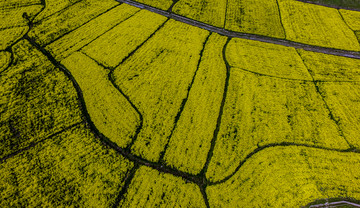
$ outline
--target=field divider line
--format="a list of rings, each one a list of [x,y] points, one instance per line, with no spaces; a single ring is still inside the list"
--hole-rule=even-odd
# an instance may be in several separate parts
[[[119,146],[101,133],[96,127],[92,121],[88,112],[86,106],[82,91],[77,82],[72,75],[68,69],[54,58],[51,53],[42,47],[33,39],[26,35],[25,35],[24,39],[28,41],[45,56],[47,57],[50,62],[67,76],[70,80],[77,93],[79,102],[79,106],[82,113],[90,130],[101,143],[105,146],[113,149],[127,159],[137,164],[146,166],[154,169],[159,171],[159,172],[171,174],[175,176],[179,177],[186,181],[202,185],[204,182],[203,178],[197,175],[190,174],[159,163],[150,161],[133,154],[124,148],[119,147]]]
[[[190,95],[191,90],[193,85],[194,84],[197,73],[199,70],[203,54],[205,50],[206,45],[212,33],[210,32],[203,43],[203,47],[201,51],[200,52],[200,56],[198,62],[197,67],[194,74],[192,79],[187,89],[187,94],[185,98],[183,99],[179,110],[176,116],[174,121],[174,125],[169,136],[167,138],[167,142],[165,146],[163,151],[160,154],[159,161],[160,163],[164,163],[164,157],[167,149],[169,145],[170,140],[177,126],[177,124],[185,108],[187,102]]]
[[[7,155],[0,159],[0,164],[8,159],[13,157],[19,154],[36,146],[40,143],[41,143],[58,135],[83,123],[85,122],[83,121],[79,122],[78,122],[64,128],[36,142],[32,142],[27,146],[8,155]]]
[[[304,144],[300,144],[288,142],[284,142],[280,143],[275,143],[269,144],[262,146],[260,146],[246,156],[239,164],[234,171],[234,172],[227,176],[223,179],[218,181],[212,182],[208,182],[208,186],[211,186],[220,184],[225,182],[233,177],[248,160],[249,159],[256,154],[268,148],[275,147],[304,147],[322,150],[332,151],[345,153],[350,152],[358,154],[360,153],[360,149],[351,148],[347,149],[342,149],[328,148],[319,146]]]
[[[118,207],[122,199],[124,199],[125,195],[126,194],[129,187],[134,177],[136,172],[140,167],[140,165],[138,163],[134,162],[134,166],[126,176],[123,181],[124,181],[124,184],[119,193],[117,197],[113,206],[111,207],[115,208],[119,208]]]
[[[311,45],[306,44],[288,40],[259,35],[247,33],[237,32],[228,30],[204,23],[199,21],[166,11],[147,5],[130,0],[116,0],[116,1],[127,4],[156,13],[175,20],[200,28],[225,36],[233,38],[233,37],[251,40],[280,45],[291,47],[299,49],[303,49],[309,51],[322,53],[332,55],[340,56],[357,59],[360,59],[360,52],[358,51],[345,50]]]
[[[226,50],[228,45],[231,40],[231,38],[229,37],[223,47],[222,53],[224,62],[225,62],[226,68],[226,76],[222,101],[221,102],[219,113],[217,120],[217,124],[213,134],[213,139],[212,137],[210,148],[208,152],[207,158],[202,170],[201,169],[200,175],[205,178],[205,175],[207,171],[208,167],[213,156],[213,153],[220,130],[221,123],[224,109],[226,101],[230,77],[230,71],[231,67],[228,62],[226,58]]]
[[[319,86],[318,87],[318,83],[314,78],[314,77],[310,72],[309,68],[306,64],[298,50],[296,50],[296,51],[298,55],[301,59],[308,72],[308,74],[312,77],[314,86],[315,86],[316,91],[321,98],[324,104],[326,109],[328,110],[330,119],[336,124],[338,131],[341,137],[346,141],[350,148],[355,148],[348,140],[344,134],[344,133],[340,125],[338,120],[336,120],[334,115],[332,112],[330,107],[325,99],[325,98],[321,92]]]

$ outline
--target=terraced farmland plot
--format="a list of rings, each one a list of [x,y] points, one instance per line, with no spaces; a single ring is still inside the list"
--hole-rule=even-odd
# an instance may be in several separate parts
[[[360,60],[337,56],[319,53],[302,50],[298,50],[299,53],[304,62],[315,81],[360,81]]]
[[[227,0],[195,0],[197,1],[189,0],[179,0],[172,9],[172,12],[193,19],[219,27],[223,28],[224,27],[226,12],[227,4]]]
[[[73,124],[81,121],[81,114],[77,106],[78,105],[76,93],[71,84],[64,74],[60,72],[38,51],[26,41],[21,41],[13,47],[15,63],[2,72],[0,78],[0,97],[1,95],[0,104],[0,135],[0,158],[18,151],[19,150],[50,136]]]
[[[166,150],[164,159],[166,163],[180,170],[194,174],[198,174],[202,169],[207,158],[207,154],[210,148],[213,133],[216,127],[221,103],[222,102],[226,76],[226,67],[223,58],[222,51],[227,38],[216,34],[212,34],[206,44],[201,59],[199,67],[194,78],[194,82],[191,88],[188,96],[188,100],[184,106],[183,111],[179,117],[171,136],[168,146]]]
[[[226,50],[226,57],[231,67],[238,68],[262,75],[287,79],[300,80],[312,80],[312,79],[305,65],[294,48],[278,45],[249,40],[234,38],[230,42]]]
[[[207,191],[211,207],[299,207],[304,206],[317,199],[323,199],[335,197],[344,198],[350,197],[359,198],[360,194],[358,189],[359,177],[358,165],[360,161],[359,154],[353,153],[345,153],[302,147],[271,147],[258,153],[246,161],[231,179],[221,184],[210,186]]]
[[[192,183],[188,183],[182,179],[171,175],[170,174],[160,173],[158,171],[145,167],[141,167],[136,173],[128,191],[124,197],[124,199],[120,202],[119,207],[200,207],[206,207],[201,194],[199,187]]]
[[[273,37],[280,38],[285,38],[285,33],[281,21],[277,0],[270,0],[266,1],[260,0],[244,0],[240,1],[236,0],[229,0],[227,5],[225,29],[233,31],[255,34]]]
[[[157,161],[167,142],[169,136],[174,125],[175,118],[180,107],[187,95],[188,87],[192,80],[200,58],[200,52],[204,46],[203,45],[206,38],[209,34],[208,32],[182,23],[170,20],[150,39],[121,65],[114,72],[114,77],[115,83],[130,99],[143,115],[144,123],[142,128],[132,148],[137,154],[151,161]]]
[[[78,3],[59,11],[53,15],[49,18],[44,19],[35,23],[33,29],[29,32],[29,36],[34,39],[42,46],[46,45],[86,23],[92,19],[96,17],[118,5],[117,1],[109,0],[100,1],[96,0],[83,0]]]
[[[359,148],[360,144],[360,138],[358,133],[360,126],[360,119],[359,115],[360,103],[359,83],[340,83],[337,82],[333,83],[318,83],[319,89],[332,112],[335,119],[342,130],[346,138],[353,147]]]
[[[100,144],[89,131],[81,124],[41,143],[28,151],[24,152],[4,161],[0,161],[0,207],[70,207],[74,206],[79,207],[108,207],[113,204],[119,192],[119,188],[124,184],[124,179],[133,167],[133,163],[118,155],[115,151]]]
[[[118,25],[100,37],[98,38],[82,49],[83,52],[96,60],[101,64],[107,67],[111,68],[115,68],[126,57],[133,51],[142,43],[146,41],[149,37],[163,25],[167,19],[160,15],[155,14],[145,10],[142,10],[131,17],[127,20]]]
[[[124,147],[131,142],[134,136],[136,129],[139,124],[139,116],[129,103],[127,99],[118,91],[116,89],[108,79],[108,71],[103,68],[82,53],[77,52],[73,54],[66,59],[62,61],[64,65],[70,72],[79,85],[82,91],[86,105],[86,108],[92,121],[99,131],[114,142],[120,147]]]
[[[282,21],[286,32],[286,38],[290,40],[307,44],[339,49],[360,51],[359,43],[354,33],[343,20],[338,10],[335,9],[317,5],[309,4],[292,0],[279,0],[279,3]]]
[[[120,24],[124,21],[130,18],[137,13],[139,9],[132,6],[126,4],[122,4],[101,15],[93,20],[87,23],[73,31],[65,35],[59,39],[46,46],[46,49],[50,51],[54,55],[57,60],[61,60],[65,58],[75,51],[79,50],[85,46],[89,44],[107,32]],[[100,52],[105,50],[99,50]]]
[[[348,24],[351,29],[355,31],[359,31],[360,29],[360,11],[353,11],[341,9],[342,10],[339,10],[341,14],[344,19],[344,21]]]

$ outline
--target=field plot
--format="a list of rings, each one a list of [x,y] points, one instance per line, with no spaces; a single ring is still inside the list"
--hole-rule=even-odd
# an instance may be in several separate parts
[[[244,0],[240,1],[236,0],[228,0],[228,4],[227,8],[225,29],[240,32],[249,33],[279,38],[285,38],[284,30],[281,22],[278,5],[276,0],[269,0],[265,1],[261,0]]]
[[[162,25],[167,19],[167,18],[157,14],[150,12],[146,10],[142,10],[127,20],[110,30],[106,33],[82,49],[83,52],[96,60],[103,65],[107,67],[113,68],[117,66],[122,60],[134,50],[142,43]]]
[[[173,0],[155,0],[157,1],[151,0],[136,0],[136,2],[137,2],[149,5],[153,7],[158,8],[164,10],[165,10],[169,9],[172,4],[173,4]]]
[[[224,27],[225,19],[227,4],[227,0],[179,0],[175,5],[172,10],[174,13],[202,22],[222,28]]]
[[[230,42],[226,50],[226,57],[231,67],[239,68],[259,74],[289,79],[308,80],[312,80],[312,79],[308,71],[303,62],[294,48],[278,45],[256,41],[234,38]]]
[[[140,10],[140,9],[126,4],[122,4],[114,8],[102,15],[87,23],[75,30],[65,35],[59,39],[46,46],[46,49],[50,51],[54,56],[57,60],[61,60],[65,58],[75,51],[79,50],[86,45],[87,45],[96,39],[100,36],[107,32],[132,16]],[[102,48],[99,52],[104,51]]]
[[[117,154],[112,150],[107,148],[100,144],[92,134],[81,124],[55,137],[43,142],[31,149],[7,160],[0,163],[0,207],[108,207],[112,205],[123,183],[123,180],[127,175],[133,164]]]
[[[280,9],[282,20],[286,33],[286,38],[290,40],[307,44],[339,49],[360,51],[359,43],[354,33],[346,24],[343,20],[338,10],[331,8],[310,4],[292,0],[279,0]]]
[[[353,9],[360,9],[360,2],[357,0],[307,0],[305,1],[312,2],[318,4],[323,4],[321,5],[336,7],[334,8],[343,7]]]
[[[159,173],[158,171],[151,169],[147,167],[141,167],[136,173],[134,178],[130,184],[129,189],[124,199],[120,202],[119,207],[200,207],[206,207],[201,194],[199,187],[194,184],[186,182],[182,179],[169,174]]]
[[[29,32],[29,36],[37,41],[42,46],[50,43],[58,38],[75,29],[81,26],[87,22],[119,4],[115,1],[111,0],[97,1],[99,0],[84,0],[56,13],[49,18],[39,21],[34,24],[34,28]]]
[[[149,160],[154,161],[158,160],[161,152],[166,144],[172,128],[173,128],[175,117],[181,106],[182,100],[186,98],[188,87],[194,75],[200,56],[204,41],[209,34],[207,31],[175,21],[171,20],[151,38],[128,59],[123,64],[116,68],[114,74],[115,82],[138,108],[142,113],[144,117],[144,125],[132,149],[139,155]]]
[[[0,75],[0,81],[0,158],[17,151],[33,143],[52,135],[73,124],[81,121],[81,114],[78,105],[76,92],[73,88],[70,81],[43,56],[26,41],[21,41],[13,47],[16,64],[11,66]]]
[[[341,9],[342,10],[339,10],[346,23],[348,24],[351,29],[355,31],[359,31],[360,29],[360,11],[353,11]]]
[[[32,0],[23,1],[13,0],[8,1],[0,1],[0,18],[1,22],[0,27],[0,50],[4,50],[13,43],[24,35],[28,29],[28,20],[25,18],[31,19],[42,9],[43,5],[35,5],[40,3],[40,0],[36,1]],[[26,16],[23,15],[26,13]]]
[[[317,199],[340,197],[360,198],[360,194],[358,187],[360,175],[358,168],[360,160],[360,155],[355,153],[346,153],[302,147],[272,147],[258,153],[249,159],[232,178],[224,183],[217,185],[208,187],[207,191],[211,207],[302,207]]]
[[[92,121],[99,131],[111,140],[116,143],[121,147],[124,147],[131,142],[131,140],[135,133],[136,129],[139,124],[139,116],[126,99],[111,83],[108,79],[108,75],[109,71],[104,69],[95,62],[82,53],[77,52],[62,61],[62,64],[70,71],[82,90],[87,110]]]
[[[345,149],[349,148],[349,146],[344,138],[340,136],[336,123],[329,116],[329,112],[326,108],[321,97],[316,91],[314,84],[310,82],[292,81],[255,75],[232,67],[231,72],[228,92],[218,138],[215,146],[213,158],[212,158],[207,175],[210,180],[215,181],[221,180],[232,173],[238,165],[246,156],[259,147],[271,144],[277,144],[285,142],[299,144],[304,144],[330,148]]]
[[[216,126],[221,102],[223,97],[226,75],[226,67],[223,59],[222,50],[227,38],[216,34],[212,34],[207,43],[197,72],[187,102],[170,139],[169,145],[165,153],[165,159],[166,163],[180,170],[194,174],[199,173],[204,166]]]
[[[360,81],[360,59],[355,59],[337,56],[320,53],[313,52],[302,50],[298,50],[299,53],[304,61],[304,62],[315,81]]]
[[[52,18],[51,16],[57,13],[60,13],[73,5],[82,1],[87,1],[85,0],[60,0],[62,1],[54,0],[46,0],[46,5],[44,9],[41,13],[38,14],[34,20],[34,22],[38,22],[46,18]]]
[[[358,82],[356,83],[318,83],[319,88],[333,114],[335,118],[342,130],[346,138],[354,147],[359,148],[360,146],[360,138],[359,134],[360,124],[360,117],[359,113],[360,107],[360,87]]]

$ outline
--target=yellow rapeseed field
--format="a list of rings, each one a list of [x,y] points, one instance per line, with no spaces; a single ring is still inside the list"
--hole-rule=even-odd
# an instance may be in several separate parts
[[[9,52],[5,51],[0,51],[0,73],[3,72],[10,63],[11,59],[11,54]]]
[[[0,82],[0,158],[4,157],[41,140],[69,126],[81,121],[81,111],[77,108],[78,104],[76,92],[71,83],[64,74],[51,65],[50,61],[26,41],[21,41],[12,47],[16,64],[11,65],[7,70],[1,73]]]
[[[169,146],[165,154],[165,159],[166,163],[180,170],[194,174],[199,173],[204,166],[216,126],[221,102],[223,97],[226,74],[226,67],[223,59],[222,50],[227,38],[216,34],[212,34],[206,44],[199,68],[189,95],[188,101],[185,106],[182,114],[170,139]]]
[[[0,197],[0,207],[108,207],[112,205],[119,191],[119,187],[123,185],[124,179],[127,175],[133,164],[122,157],[113,150],[107,148],[100,144],[94,136],[81,124],[55,137],[45,141],[30,150],[15,156],[5,162],[0,163],[0,188],[1,192]]]
[[[79,52],[77,52],[62,61],[62,63],[71,73],[79,85],[82,91],[86,105],[86,107],[92,121],[100,132],[121,147],[126,147],[130,142],[135,133],[136,129],[139,124],[139,116],[126,99],[111,83],[108,79],[108,74],[109,72],[85,55]]]
[[[359,43],[354,33],[343,20],[338,10],[336,9],[326,7],[312,4],[305,3],[293,0],[279,0],[280,9],[282,20],[286,33],[286,38],[293,41],[319,46],[339,49],[360,51]]]
[[[88,21],[103,13],[113,7],[119,4],[119,3],[113,0],[101,0],[103,1],[95,0],[83,0],[78,3],[73,5],[72,7],[68,7],[58,12],[51,16],[51,18],[46,18],[37,22],[35,24],[33,29],[29,32],[29,36],[37,40],[40,45],[45,45],[50,43],[61,36],[79,27],[84,24]]]
[[[318,83],[320,91],[324,97],[325,100],[328,104],[334,116],[346,138],[353,147],[360,148],[360,138],[359,134],[360,122],[360,116],[359,112],[360,108],[360,89],[359,82],[350,83],[332,82],[328,83]]]
[[[341,149],[346,149],[350,147],[341,135],[335,122],[330,119],[328,111],[321,97],[317,92],[315,86],[312,82],[293,81],[261,76],[235,68],[231,68],[230,80],[227,99],[225,105],[220,130],[214,151],[214,155],[211,161],[207,175],[210,180],[215,181],[221,180],[233,172],[237,166],[246,156],[259,147],[270,144],[278,144],[284,142],[311,145],[322,147]]]
[[[355,153],[344,153],[304,147],[272,147],[258,153],[246,161],[237,173],[229,180],[224,183],[217,185],[208,187],[207,191],[211,207],[302,207],[315,200],[336,197],[350,197],[359,198],[358,186],[360,175],[359,167],[360,155]]]
[[[167,18],[157,14],[150,12],[146,10],[142,10],[129,19],[120,24],[100,37],[81,50],[85,53],[95,59],[100,63],[105,66],[113,68],[117,66],[131,51],[135,50],[137,46],[144,42],[148,37],[156,31],[159,26],[165,22]],[[150,21],[144,21],[145,19]]]
[[[126,4],[122,4],[112,9],[104,14],[84,25],[72,32],[68,34],[63,36],[58,40],[53,42],[46,47],[46,49],[53,53],[57,60],[61,60],[69,55],[75,51],[78,50],[96,39],[100,36],[107,32],[112,28],[126,20],[140,10],[135,7]]]
[[[360,31],[360,11],[354,11],[341,9],[339,10],[346,23],[347,23],[352,30],[356,31]]]
[[[135,53],[121,65],[115,69],[114,75],[116,84],[124,91],[139,109],[142,113],[144,118],[144,125],[132,149],[137,154],[149,160],[154,161],[158,160],[161,152],[166,144],[169,136],[174,125],[174,121],[183,99],[186,97],[188,88],[198,64],[200,51],[202,50],[204,41],[210,32],[173,20],[170,20],[149,40]]]
[[[306,65],[315,81],[360,81],[360,59],[355,59],[344,57],[313,52],[298,49],[298,51],[304,61],[305,65]]]
[[[46,19],[52,18],[52,15],[65,10],[69,7],[78,3],[85,0],[60,0],[62,1],[54,0],[46,0],[46,5],[43,11],[37,15],[33,22],[37,22],[40,21],[43,19],[48,18]],[[38,0],[39,2],[40,4],[40,0]]]
[[[199,187],[192,183],[187,183],[182,179],[169,174],[164,173],[160,173],[156,170],[146,167],[141,167],[136,173],[130,185],[130,187],[123,200],[120,202],[119,207],[198,207],[200,208],[205,206]]]
[[[306,80],[313,80],[298,54],[294,48],[284,46],[237,38],[233,38],[230,42],[227,48],[226,52],[226,56],[229,62],[232,67],[239,68],[264,75],[293,79]]]
[[[193,19],[212,25],[223,28],[225,20],[227,4],[227,0],[179,0],[175,5],[172,10],[175,13]]]
[[[285,38],[284,30],[281,22],[279,10],[277,3],[277,0],[244,0],[240,1],[236,0],[228,0],[227,6],[226,19],[225,29],[240,32],[249,33],[279,38]]]

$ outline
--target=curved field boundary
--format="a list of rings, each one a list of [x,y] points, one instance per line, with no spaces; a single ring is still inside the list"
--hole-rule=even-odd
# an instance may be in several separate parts
[[[217,27],[195,20],[179,15],[175,14],[171,12],[155,8],[151,6],[140,3],[130,0],[116,0],[116,1],[127,4],[156,13],[175,20],[197,27],[229,37],[234,37],[252,40],[281,45],[285,46],[292,47],[299,49],[333,55],[340,56],[357,59],[360,59],[360,52],[354,51],[343,50],[310,45],[292,41],[264,36],[246,33],[236,32]]]

